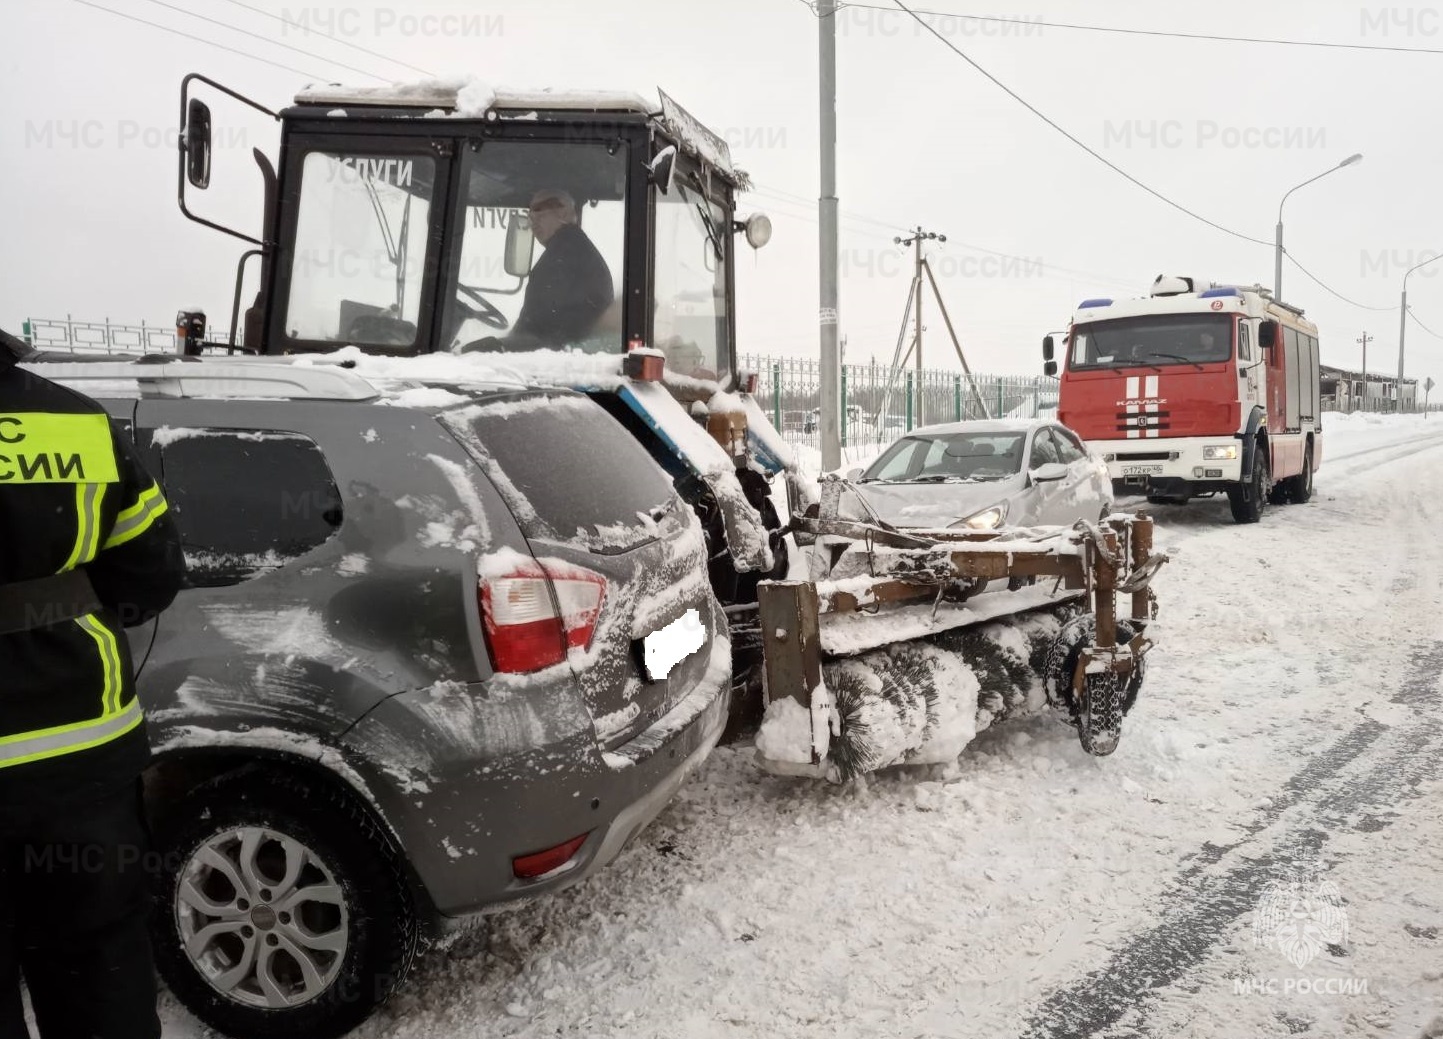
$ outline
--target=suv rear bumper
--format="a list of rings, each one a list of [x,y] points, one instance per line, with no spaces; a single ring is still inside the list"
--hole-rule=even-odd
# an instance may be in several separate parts
[[[498,697],[481,685],[464,687],[474,709],[470,732],[455,724],[436,726],[426,690],[391,698],[362,720],[345,738],[353,764],[400,844],[432,914],[432,930],[446,930],[447,918],[459,918],[571,886],[606,866],[665,806],[690,773],[705,760],[723,732],[729,708],[731,661],[724,616],[716,609],[716,634],[701,652],[710,654],[704,677],[669,712],[627,744],[605,753],[598,747],[588,714],[576,703],[543,710],[527,697]],[[565,865],[535,880],[515,877],[511,860],[558,846],[585,833],[587,839]],[[417,752],[431,759],[422,766]]]

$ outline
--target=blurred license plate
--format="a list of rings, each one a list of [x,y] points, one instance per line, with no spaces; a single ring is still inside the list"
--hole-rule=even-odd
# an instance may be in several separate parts
[[[1124,476],[1158,475],[1163,472],[1163,465],[1128,465],[1122,467],[1122,472]]]
[[[706,633],[697,610],[690,609],[678,619],[645,637],[643,641],[643,662],[647,680],[653,682],[663,680],[676,665],[702,647],[706,640]]]

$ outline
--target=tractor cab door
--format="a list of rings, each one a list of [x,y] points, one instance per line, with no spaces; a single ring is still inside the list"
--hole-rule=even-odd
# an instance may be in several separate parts
[[[426,351],[434,336],[441,241],[438,231],[448,192],[453,142],[414,136],[294,133],[288,139],[281,175],[279,241],[272,270],[274,286],[266,347],[269,353],[328,352],[351,344],[371,353],[412,354]]]
[[[665,353],[667,370],[678,374],[725,384],[736,370],[734,337],[732,245],[733,239],[732,198],[717,177],[709,177],[689,160],[678,160],[669,184],[652,186],[653,235],[652,318],[647,343]]]

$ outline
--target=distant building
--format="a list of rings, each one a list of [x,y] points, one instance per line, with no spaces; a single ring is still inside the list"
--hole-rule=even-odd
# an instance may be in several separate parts
[[[1322,407],[1324,411],[1399,411],[1396,377],[1370,371],[1365,379],[1363,373],[1320,364],[1320,376]],[[1405,378],[1401,387],[1402,411],[1416,411],[1418,403],[1418,387],[1416,379]]]

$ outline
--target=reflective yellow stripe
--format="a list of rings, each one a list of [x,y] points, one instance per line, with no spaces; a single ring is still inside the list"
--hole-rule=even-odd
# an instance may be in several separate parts
[[[103,717],[119,711],[119,700],[122,688],[121,657],[114,633],[92,614],[77,619],[76,623],[91,636],[96,643],[103,669],[103,686],[101,700]]]
[[[115,634],[92,614],[76,619],[76,624],[95,641],[102,668],[101,711],[99,716],[85,721],[0,737],[0,769],[84,750],[106,743],[127,733],[143,721],[143,712],[137,697],[122,709],[120,699],[123,690],[122,659]]]
[[[49,483],[116,483],[119,478],[108,415],[102,414],[7,413],[0,413],[0,483],[44,484]]]
[[[101,521],[101,505],[106,486],[101,484],[76,484],[76,539],[70,555],[58,572],[66,572],[93,560],[97,554]]]
[[[0,769],[81,751],[109,742],[132,730],[145,719],[138,699],[134,699],[118,713],[89,721],[6,737],[0,740]]]
[[[159,516],[167,512],[168,504],[158,485],[153,483],[138,496],[136,504],[120,512],[102,548],[110,549],[125,543],[145,532]]]

